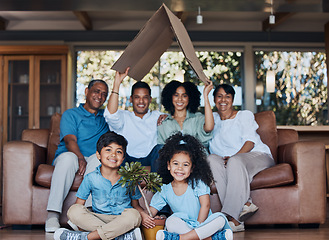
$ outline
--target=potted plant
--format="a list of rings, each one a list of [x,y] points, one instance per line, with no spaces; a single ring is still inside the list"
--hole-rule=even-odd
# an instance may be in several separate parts
[[[142,166],[140,162],[131,162],[130,164],[126,162],[125,166],[121,166],[119,170],[119,174],[123,177],[119,182],[123,187],[127,186],[127,191],[134,193],[137,186],[141,193],[144,203],[146,209],[149,215],[152,217],[147,199],[144,190],[150,191],[154,193],[157,191],[161,191],[162,179],[158,173],[154,172],[150,172],[143,166]],[[144,234],[144,237],[148,240],[155,240],[156,232],[164,228],[165,218],[155,219],[156,226],[152,229],[148,229],[142,226],[142,230]]]

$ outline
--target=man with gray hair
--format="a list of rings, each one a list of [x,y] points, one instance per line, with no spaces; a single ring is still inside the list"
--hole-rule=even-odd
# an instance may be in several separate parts
[[[92,80],[85,90],[86,102],[78,107],[66,110],[62,116],[60,124],[60,143],[56,152],[53,164],[55,167],[52,177],[50,191],[47,208],[48,214],[45,226],[45,232],[54,232],[60,228],[59,218],[62,211],[63,203],[73,183],[76,173],[84,175],[95,170],[100,163],[96,156],[96,144],[100,136],[109,130],[108,126],[103,116],[104,110],[100,109],[106,100],[108,93],[108,87],[105,81],[101,80]],[[91,205],[91,200],[86,202],[86,206]]]

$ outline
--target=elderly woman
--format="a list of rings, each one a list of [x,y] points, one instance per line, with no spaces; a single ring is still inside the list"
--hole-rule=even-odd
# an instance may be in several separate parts
[[[201,94],[197,88],[197,86],[191,82],[181,82],[174,80],[165,86],[162,92],[162,104],[164,107],[170,114],[158,127],[158,144],[164,144],[167,138],[179,131],[185,134],[191,135],[195,137],[206,146],[208,146],[208,142],[212,136],[211,132],[212,132],[214,125],[214,121],[211,108],[208,97],[209,92],[213,89],[213,85],[211,81],[205,87],[203,92],[205,105],[205,115],[199,112],[196,112],[200,104],[200,98]]]
[[[274,161],[268,146],[263,143],[257,133],[258,125],[254,118],[254,114],[248,110],[240,111],[233,110],[233,103],[235,92],[232,86],[225,84],[221,84],[214,91],[214,101],[218,112],[213,112],[215,124],[213,132],[213,137],[209,144],[209,148],[211,155],[207,157],[214,176],[216,186],[222,206],[222,212],[226,214],[233,232],[244,231],[244,221],[258,210],[258,207],[252,203],[250,196],[250,184],[254,176],[263,169],[270,167],[274,165]]]

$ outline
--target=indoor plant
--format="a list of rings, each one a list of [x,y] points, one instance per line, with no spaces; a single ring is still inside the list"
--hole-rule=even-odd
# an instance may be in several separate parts
[[[141,193],[144,201],[144,204],[149,215],[152,217],[152,215],[150,211],[149,204],[146,198],[144,190],[150,191],[154,193],[157,191],[161,191],[162,179],[158,173],[154,172],[150,172],[143,166],[142,166],[140,162],[131,162],[130,164],[126,162],[126,164],[120,167],[119,172],[122,178],[119,182],[123,187],[126,186],[128,192],[134,192],[137,186]],[[149,240],[155,239],[156,233],[159,230],[164,228],[165,219],[155,219],[156,226],[151,229],[147,229],[142,227],[143,232],[146,239]]]

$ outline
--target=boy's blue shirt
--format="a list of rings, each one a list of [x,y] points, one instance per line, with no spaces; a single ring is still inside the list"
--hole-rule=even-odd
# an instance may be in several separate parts
[[[110,215],[119,215],[127,208],[132,208],[131,200],[138,200],[141,196],[140,192],[137,187],[134,196],[130,193],[126,194],[127,192],[127,188],[118,183],[121,178],[112,186],[111,182],[107,179],[102,176],[100,170],[101,165],[96,168],[96,170],[86,175],[83,180],[77,192],[76,196],[81,199],[86,200],[91,193],[92,197],[92,208],[95,213],[105,214]]]

